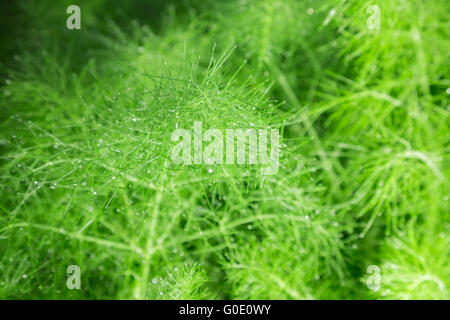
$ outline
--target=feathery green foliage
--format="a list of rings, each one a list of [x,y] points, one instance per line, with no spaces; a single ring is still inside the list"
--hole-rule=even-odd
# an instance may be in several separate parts
[[[0,299],[8,299],[368,299],[449,299],[450,278],[449,203],[449,55],[448,2],[443,0],[386,1],[296,0],[216,1],[78,1],[82,14],[82,30],[66,30],[66,8],[72,1],[22,1],[4,6],[5,24],[13,28],[12,34],[2,33],[0,109]],[[280,168],[275,175],[263,176],[256,165],[177,165],[170,160],[171,134],[177,128],[192,129],[194,121],[202,121],[204,128],[278,128],[281,134]],[[81,270],[81,290],[69,290],[66,285],[68,265],[78,265]],[[381,30],[367,29],[368,5],[381,7]],[[370,289],[367,266],[380,266],[380,290]]]

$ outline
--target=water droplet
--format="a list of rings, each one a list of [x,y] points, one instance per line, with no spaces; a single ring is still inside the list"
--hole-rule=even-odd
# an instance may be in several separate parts
[[[314,13],[314,9],[312,8],[308,8],[307,10],[307,14],[310,15],[312,15]]]
[[[152,280],[152,284],[157,284],[158,280],[157,278],[153,278]]]
[[[27,274],[23,274],[22,278],[23,277],[25,279],[29,276]]]

